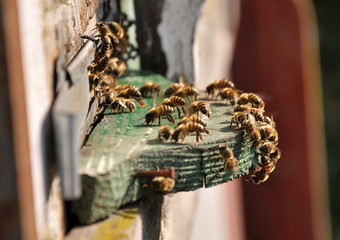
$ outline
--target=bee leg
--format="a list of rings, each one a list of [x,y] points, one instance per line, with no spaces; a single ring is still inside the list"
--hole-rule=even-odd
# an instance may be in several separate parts
[[[199,140],[199,134],[200,133],[196,132],[196,141],[198,144]]]
[[[202,141],[204,140],[203,136],[199,133],[199,136]]]
[[[181,117],[181,113],[179,108],[178,107],[177,105],[176,108],[178,112],[178,117],[180,118]]]
[[[186,114],[186,110],[182,105],[182,110],[184,114],[185,116]]]
[[[174,119],[171,115],[166,115],[168,120],[172,123],[175,124],[176,124],[175,120]]]
[[[161,117],[160,115],[158,118],[158,121],[159,119],[158,125],[160,125]]]

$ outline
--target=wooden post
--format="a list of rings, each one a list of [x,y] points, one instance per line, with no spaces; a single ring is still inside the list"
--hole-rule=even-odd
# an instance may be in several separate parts
[[[282,158],[278,163],[277,169],[266,183],[256,186],[244,182],[244,199],[246,219],[247,239],[263,239],[263,235],[268,239],[330,239],[328,200],[326,178],[324,143],[322,120],[320,77],[316,44],[317,40],[314,31],[315,24],[310,1],[268,1],[242,1],[240,29],[237,42],[233,70],[234,80],[242,90],[255,92],[266,93],[266,114],[273,114],[280,134],[279,146],[282,151]]]

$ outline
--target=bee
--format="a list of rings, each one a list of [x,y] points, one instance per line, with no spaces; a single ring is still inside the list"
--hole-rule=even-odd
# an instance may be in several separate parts
[[[259,184],[265,182],[269,177],[268,173],[262,168],[261,169],[255,172],[255,174],[250,176],[250,178],[254,184]]]
[[[178,126],[182,124],[185,124],[189,122],[190,121],[192,121],[200,124],[204,126],[205,127],[207,127],[207,123],[201,118],[196,115],[194,115],[190,117],[185,117],[180,120],[177,125]]]
[[[107,74],[115,76],[120,76],[125,72],[126,68],[126,63],[122,60],[121,60],[116,57],[113,57],[109,59],[108,64],[106,71]]]
[[[115,97],[115,93],[114,89],[115,83],[115,78],[112,77],[112,76],[105,74],[98,74],[99,79],[97,83],[94,84],[97,84],[93,86],[94,88],[93,87],[95,97],[101,97],[105,96],[112,95],[112,98]]]
[[[160,125],[160,121],[162,116],[166,116],[168,120],[172,123],[176,124],[174,118],[170,115],[174,113],[174,109],[172,107],[164,105],[160,105],[159,107],[153,108],[149,110],[145,116],[145,122],[147,125],[151,124],[151,126],[157,117],[159,121],[159,125]]]
[[[248,96],[248,98],[250,102],[254,108],[264,109],[265,105],[264,101],[257,95],[254,93],[249,93]]]
[[[173,132],[172,131],[171,127],[168,125],[165,125],[161,126],[159,131],[158,134],[158,140],[161,141],[164,139],[164,140],[168,140],[171,136]]]
[[[221,90],[222,89],[227,87],[232,88],[234,89],[235,87],[234,83],[232,81],[225,78],[223,78],[218,81],[218,86]]]
[[[99,37],[104,38],[106,36],[110,37],[112,43],[118,44],[119,43],[119,39],[111,30],[109,26],[106,22],[102,21],[98,23],[97,22],[95,29],[99,29],[98,30],[100,34],[94,37]]]
[[[242,104],[244,105],[236,105],[234,108],[233,112],[249,112],[249,107],[251,107],[247,104]]]
[[[178,106],[182,106],[182,110],[184,114],[186,114],[186,110],[185,110],[184,106],[186,103],[184,99],[180,97],[176,96],[172,96],[169,98],[167,98],[162,101],[161,105],[165,105],[170,106],[177,109],[178,113],[178,117],[180,118],[181,116],[181,112],[178,107]]]
[[[257,95],[254,93],[244,93],[240,95],[237,101],[238,106],[239,105],[250,104],[255,108],[264,109],[265,105],[264,101]]]
[[[271,141],[277,144],[278,140],[278,134],[277,130],[270,125],[264,125],[266,126],[261,126],[259,129],[261,135],[261,139],[265,141]]]
[[[249,100],[248,95],[250,94],[246,93],[242,93],[237,100],[237,104],[240,105],[247,105],[249,104]]]
[[[220,90],[219,95],[221,96],[222,100],[225,99],[231,103],[232,105],[236,105],[235,104],[237,100],[239,95],[238,91],[232,88],[228,87],[227,87]]]
[[[90,91],[96,87],[99,83],[100,79],[98,75],[98,74],[93,73],[89,72],[88,74],[89,82]]]
[[[178,96],[183,98],[184,97],[193,96],[194,101],[197,101],[197,97],[199,94],[199,90],[196,88],[190,85],[189,85],[187,86],[186,86],[182,88],[181,88],[174,93],[175,96]]]
[[[111,45],[112,47],[111,38],[109,36],[105,36],[103,37],[102,38],[102,43],[99,50],[97,52],[98,56],[101,58],[105,56],[108,56],[106,57],[110,58],[112,52],[112,48]]]
[[[260,144],[261,140],[261,136],[260,132],[257,127],[255,121],[255,120],[251,114],[248,114],[248,120],[244,121],[244,126],[249,138],[253,143],[253,146],[256,146]]]
[[[276,164],[277,162],[281,157],[281,151],[280,149],[276,147],[274,152],[269,155],[270,159]]]
[[[270,157],[266,156],[261,156],[260,163],[261,167],[263,168],[265,172],[269,174],[270,173],[273,171],[274,171],[275,167],[275,163]]]
[[[141,94],[137,87],[131,85],[122,90],[117,92],[117,96],[119,97],[128,98],[135,98],[140,105],[141,107],[145,107],[145,105],[142,100],[141,98]]]
[[[233,116],[230,123],[230,128],[232,127],[233,123],[235,123],[237,127],[238,131],[240,128],[241,130],[240,125],[241,127],[245,125],[245,121],[248,120],[249,113],[245,112],[234,112]]]
[[[206,104],[204,101],[196,101],[194,102],[190,105],[188,112],[189,111],[190,116],[195,113],[198,115],[199,111],[203,114],[207,116],[209,119],[210,117],[210,113]]]
[[[113,112],[116,108],[118,113],[120,109],[121,111],[122,112],[126,109],[130,112],[134,112],[134,111],[137,107],[135,103],[132,101],[128,99],[120,98],[115,98],[111,104],[111,112]]]
[[[186,124],[187,132],[190,133],[196,132],[196,142],[199,142],[199,139],[204,140],[203,136],[200,134],[204,132],[208,134],[210,134],[210,132],[202,125],[198,123],[193,121],[190,121]]]
[[[171,95],[177,91],[184,86],[182,85],[184,84],[177,83],[172,84],[169,88],[166,89],[164,93],[166,96],[170,96]]]
[[[267,142],[269,141],[262,143],[260,147],[259,148],[259,154],[262,156],[269,156],[276,151],[276,147],[274,143],[272,142]]]
[[[171,141],[177,143],[180,139],[183,142],[185,138],[186,134],[187,136],[187,131],[186,124],[182,124],[178,126],[173,133],[171,137]]]
[[[106,69],[108,65],[109,58],[106,56],[100,59],[99,59],[95,57],[95,60],[91,62],[89,66],[88,67],[88,71],[91,73],[104,72]]]
[[[152,82],[148,82],[150,83],[145,83],[139,90],[141,93],[143,97],[145,97],[150,93],[151,95],[156,94],[154,95],[159,95],[159,94],[161,90],[160,86],[156,83]]]
[[[112,21],[110,22],[107,23],[107,24],[110,30],[113,34],[117,36],[118,39],[123,39],[125,32],[124,34],[124,30],[119,23]]]
[[[214,98],[215,96],[216,91],[218,88],[218,82],[215,80],[213,81],[206,87],[207,97],[209,97]]]
[[[223,145],[219,145],[219,150],[220,154],[219,157],[225,161],[225,165],[224,168],[225,169],[230,172],[234,172],[237,168],[238,166],[238,162],[236,158],[234,157],[233,152],[231,149],[224,144]]]
[[[156,177],[154,177],[149,184],[142,185],[144,186],[142,187],[147,187],[157,192],[169,192],[173,190],[175,185],[175,183],[174,179],[168,177],[158,176]]]

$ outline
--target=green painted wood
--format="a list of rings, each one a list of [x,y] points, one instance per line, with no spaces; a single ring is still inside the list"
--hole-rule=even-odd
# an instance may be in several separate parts
[[[160,169],[175,166],[176,174],[174,193],[181,191],[191,191],[204,187],[210,187],[233,180],[247,174],[252,166],[257,165],[257,154],[249,141],[243,132],[236,132],[229,129],[231,115],[226,110],[232,110],[221,101],[205,101],[210,104],[211,120],[207,121],[207,128],[212,135],[203,135],[205,140],[196,145],[194,136],[188,136],[183,143],[159,142],[157,137],[160,126],[156,125],[150,126],[143,124],[145,113],[156,103],[164,98],[145,98],[146,107],[137,109],[134,113],[126,113],[118,114],[107,111],[104,119],[93,131],[86,145],[81,149],[80,172],[82,176],[83,192],[81,199],[72,203],[71,211],[78,216],[80,223],[88,224],[104,218],[124,204],[138,200],[142,197],[153,193],[150,189],[142,188],[143,184],[147,183],[148,179],[136,179],[132,176],[139,170],[155,170],[158,165]],[[122,84],[129,83],[139,87],[148,81],[157,82],[164,91],[172,82],[159,75],[138,72],[118,80]],[[226,144],[233,149],[234,154],[239,162],[239,169],[233,173],[225,171],[220,172],[224,165],[224,161],[219,158],[218,145]],[[174,128],[176,127],[166,119],[162,119],[161,124],[168,124]],[[177,114],[173,114],[177,123]]]

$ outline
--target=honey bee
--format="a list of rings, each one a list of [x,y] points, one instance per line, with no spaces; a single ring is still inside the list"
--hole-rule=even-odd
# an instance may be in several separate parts
[[[181,116],[181,112],[178,106],[182,106],[182,110],[185,115],[186,113],[184,106],[186,103],[184,99],[180,97],[176,96],[172,96],[169,98],[167,98],[162,101],[161,105],[165,105],[170,106],[177,109],[178,113],[178,117],[180,118]]]
[[[139,90],[141,93],[143,97],[145,97],[150,93],[151,95],[156,94],[154,95],[159,95],[159,94],[161,90],[160,86],[157,83],[151,82],[144,84]]]
[[[102,21],[98,23],[97,22],[95,29],[99,29],[98,30],[100,34],[95,37],[100,37],[102,38],[106,36],[109,36],[111,40],[111,42],[117,44],[119,43],[119,39],[111,30],[109,26],[106,22]]]
[[[265,182],[269,177],[268,173],[262,168],[261,169],[255,172],[255,174],[250,176],[250,178],[254,184],[259,184]]]
[[[112,48],[111,39],[109,36],[105,36],[103,37],[102,38],[102,43],[99,50],[97,52],[100,58],[105,57],[103,56],[108,56],[106,57],[110,58],[112,52]]]
[[[88,71],[91,73],[104,72],[106,69],[108,65],[109,58],[106,56],[102,58],[101,59],[92,61],[88,67]]]
[[[281,157],[281,151],[280,149],[276,147],[274,152],[269,155],[270,159],[276,164],[277,162]]]
[[[250,93],[249,95],[248,93],[248,98],[254,108],[264,109],[265,105],[264,101],[257,95],[254,93]]]
[[[126,109],[130,112],[134,112],[134,111],[137,107],[135,103],[132,101],[128,99],[120,98],[115,98],[111,104],[111,112],[113,112],[116,108],[118,113],[120,109],[121,111],[122,112]]]
[[[259,148],[259,154],[262,156],[269,156],[273,153],[275,152],[276,148],[275,144],[272,142],[267,142],[269,141],[262,143]]]
[[[195,113],[198,115],[199,111],[203,114],[207,116],[209,119],[210,117],[210,113],[206,104],[204,101],[196,101],[194,102],[190,105],[188,112],[189,111],[190,116]]]
[[[186,124],[187,132],[190,133],[196,132],[196,142],[199,142],[199,139],[204,140],[203,136],[200,134],[204,132],[208,134],[210,134],[210,132],[202,125],[198,123],[193,121],[190,121]]]
[[[182,124],[185,124],[189,122],[190,121],[192,121],[200,124],[204,126],[205,127],[207,127],[207,123],[201,118],[196,115],[194,115],[190,117],[185,117],[180,120],[177,125],[178,126]]]
[[[115,76],[120,76],[125,72],[126,68],[126,63],[122,60],[121,60],[116,57],[113,57],[109,59],[108,64],[106,71],[107,74]]]
[[[270,173],[275,169],[275,163],[270,157],[266,156],[261,156],[260,162],[260,166],[264,169],[265,172],[269,174]]]
[[[225,99],[231,103],[231,105],[235,105],[235,104],[237,100],[239,95],[238,91],[232,88],[228,87],[227,87],[220,90],[219,95],[221,96],[222,100]]]
[[[249,112],[249,107],[251,107],[247,104],[243,104],[245,105],[236,105],[234,108],[233,112]]]
[[[172,84],[169,88],[166,89],[164,93],[166,96],[170,96],[171,95],[184,86],[182,85],[184,84],[177,83]]]
[[[218,82],[215,80],[213,81],[206,87],[207,97],[209,97],[214,98],[215,96],[216,91],[218,87]]]
[[[234,89],[235,87],[234,83],[232,81],[225,78],[223,78],[219,80],[218,83],[218,88],[222,89],[227,87],[232,88]]]
[[[257,127],[255,121],[255,120],[251,114],[248,114],[248,120],[246,120],[242,123],[244,123],[244,126],[249,138],[253,143],[253,146],[256,146],[260,144],[261,140],[261,136],[260,132]]]
[[[277,130],[270,125],[264,125],[266,126],[261,126],[259,129],[261,135],[261,139],[265,141],[271,141],[277,144],[278,140],[278,134]]]
[[[137,87],[136,87],[132,85],[122,90],[117,92],[117,97],[130,98],[135,98],[140,105],[141,107],[145,107],[145,105],[142,100],[141,98],[141,94]]]
[[[148,113],[145,116],[145,122],[147,125],[151,124],[151,126],[157,117],[159,121],[159,125],[160,125],[160,121],[162,116],[166,116],[169,121],[174,124],[176,124],[174,118],[170,115],[174,113],[174,109],[172,107],[164,105],[161,105],[158,107],[150,109]]]
[[[168,125],[162,125],[158,133],[158,140],[161,141],[164,139],[164,140],[168,140],[171,136],[173,132],[172,131],[171,127]]]
[[[147,187],[157,192],[169,192],[173,190],[175,185],[175,183],[174,179],[168,177],[158,176],[156,178],[155,176],[149,184],[142,185],[144,186],[142,187]]]
[[[187,131],[186,124],[182,124],[178,126],[173,133],[171,137],[171,141],[177,143],[180,139],[183,142],[185,138],[186,134],[187,136]]]
[[[237,101],[237,104],[240,105],[250,104],[255,108],[264,109],[265,105],[264,101],[257,95],[254,93],[244,93],[240,95]]]
[[[238,166],[238,162],[236,158],[234,157],[233,152],[231,149],[224,144],[223,145],[219,145],[219,150],[220,154],[219,157],[225,161],[225,165],[224,168],[225,169],[230,172],[234,172],[237,168]]]
[[[93,73],[89,72],[88,74],[89,82],[90,91],[96,87],[99,83],[100,79],[98,75],[98,74]]]
[[[189,96],[193,96],[194,101],[197,101],[197,97],[199,94],[199,90],[196,88],[190,85],[189,85],[187,86],[186,86],[182,88],[181,88],[174,93],[175,96],[178,96],[183,98],[187,96],[187,97]]]
[[[109,24],[108,25],[110,30],[113,34],[117,36],[118,39],[123,39],[125,32],[124,34],[124,30],[119,23],[112,21],[107,23]]]
[[[235,123],[237,127],[238,130],[242,128],[239,128],[245,125],[245,121],[248,120],[249,113],[245,112],[234,112],[234,113],[231,120],[230,124],[230,128],[232,127],[233,123]]]

